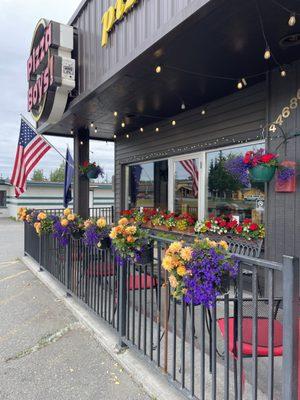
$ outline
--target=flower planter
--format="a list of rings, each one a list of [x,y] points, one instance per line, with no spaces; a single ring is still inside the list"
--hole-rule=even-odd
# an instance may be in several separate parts
[[[101,250],[105,250],[110,248],[111,246],[111,241],[109,237],[105,237],[105,238],[99,241],[100,245],[98,245],[98,248]]]
[[[149,245],[144,248],[143,249],[137,257],[136,255],[135,262],[136,264],[141,265],[151,264],[153,261],[153,246]]]
[[[71,236],[74,240],[78,240],[82,238],[84,232],[82,231],[84,230],[77,230],[79,231],[75,231],[71,232]]]
[[[99,173],[97,169],[98,168],[93,168],[89,170],[86,174],[87,178],[90,179],[97,179],[99,175]]]
[[[250,177],[253,181],[260,182],[270,182],[274,176],[277,167],[273,166],[259,165],[255,167],[254,167],[249,170]]]

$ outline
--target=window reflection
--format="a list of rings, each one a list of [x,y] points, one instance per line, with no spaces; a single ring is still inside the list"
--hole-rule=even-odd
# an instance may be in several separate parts
[[[207,194],[208,214],[213,213],[218,216],[231,214],[239,217],[241,221],[246,218],[250,218],[258,222],[262,222],[263,216],[263,207],[265,195],[264,190],[264,183],[251,182],[251,186],[246,188],[232,177],[225,169],[225,163],[229,158],[244,155],[246,151],[259,149],[265,146],[259,145],[252,145],[210,152],[207,155],[207,169],[208,173],[207,186]]]
[[[174,211],[179,214],[187,212],[198,218],[198,208],[199,176],[199,172],[196,158],[188,160],[183,160],[175,162],[175,186],[174,207]]]

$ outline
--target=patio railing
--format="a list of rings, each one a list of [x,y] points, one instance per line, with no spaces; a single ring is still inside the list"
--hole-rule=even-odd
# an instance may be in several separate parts
[[[170,294],[167,272],[161,268],[162,256],[170,241],[154,236],[154,261],[145,265],[138,265],[132,262],[117,263],[112,249],[104,250],[85,246],[82,240],[70,239],[68,246],[61,248],[55,238],[45,235],[39,238],[32,227],[25,223],[25,252],[63,284],[68,292],[81,300],[110,325],[118,331],[121,345],[130,347],[143,355],[189,398],[202,399],[278,399],[297,400],[298,382],[298,333],[299,267],[297,258],[284,256],[281,264],[261,259],[239,256],[240,266],[238,278],[232,284],[228,293],[218,298],[215,307],[208,309],[203,306],[187,305],[183,302],[175,301]],[[282,283],[279,294],[277,285],[275,290],[275,280]]]
[[[108,224],[112,224],[114,221],[114,206],[109,206],[105,207],[90,207],[89,210],[89,216],[93,218],[98,218],[103,217],[107,219]],[[63,208],[45,208],[47,209],[42,209],[39,211],[43,211],[49,214],[60,215],[62,214],[63,210]]]

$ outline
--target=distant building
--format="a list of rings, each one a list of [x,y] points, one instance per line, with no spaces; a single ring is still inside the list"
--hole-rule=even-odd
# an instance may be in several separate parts
[[[35,182],[31,181],[27,183],[27,191],[18,200],[14,195],[14,187],[8,182],[0,179],[0,217],[16,217],[18,207],[54,209],[63,208],[63,183],[49,182]],[[114,198],[113,185],[106,183],[90,183],[90,207],[108,207],[114,205]],[[72,201],[70,205],[72,208]]]

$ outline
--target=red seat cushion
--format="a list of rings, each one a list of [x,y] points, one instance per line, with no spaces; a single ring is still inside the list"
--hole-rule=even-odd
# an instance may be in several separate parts
[[[106,264],[97,264],[99,265],[92,266],[92,265],[88,267],[87,272],[87,276],[111,276],[115,275],[116,268],[115,268],[114,264],[104,265]]]
[[[148,289],[152,287],[156,287],[157,285],[157,279],[153,278],[149,275],[142,274],[140,279],[139,273],[134,275],[130,275],[128,281],[128,290]]]
[[[268,319],[264,318],[257,318],[257,356],[268,356]],[[252,318],[245,317],[242,324],[243,336],[243,344],[242,349],[243,355],[252,356]],[[283,334],[282,325],[279,320],[274,320],[274,356],[282,356],[283,352]],[[229,320],[229,351],[233,353],[234,351],[234,319],[232,316]],[[225,334],[225,320],[222,318],[217,321],[220,330],[223,337]]]

